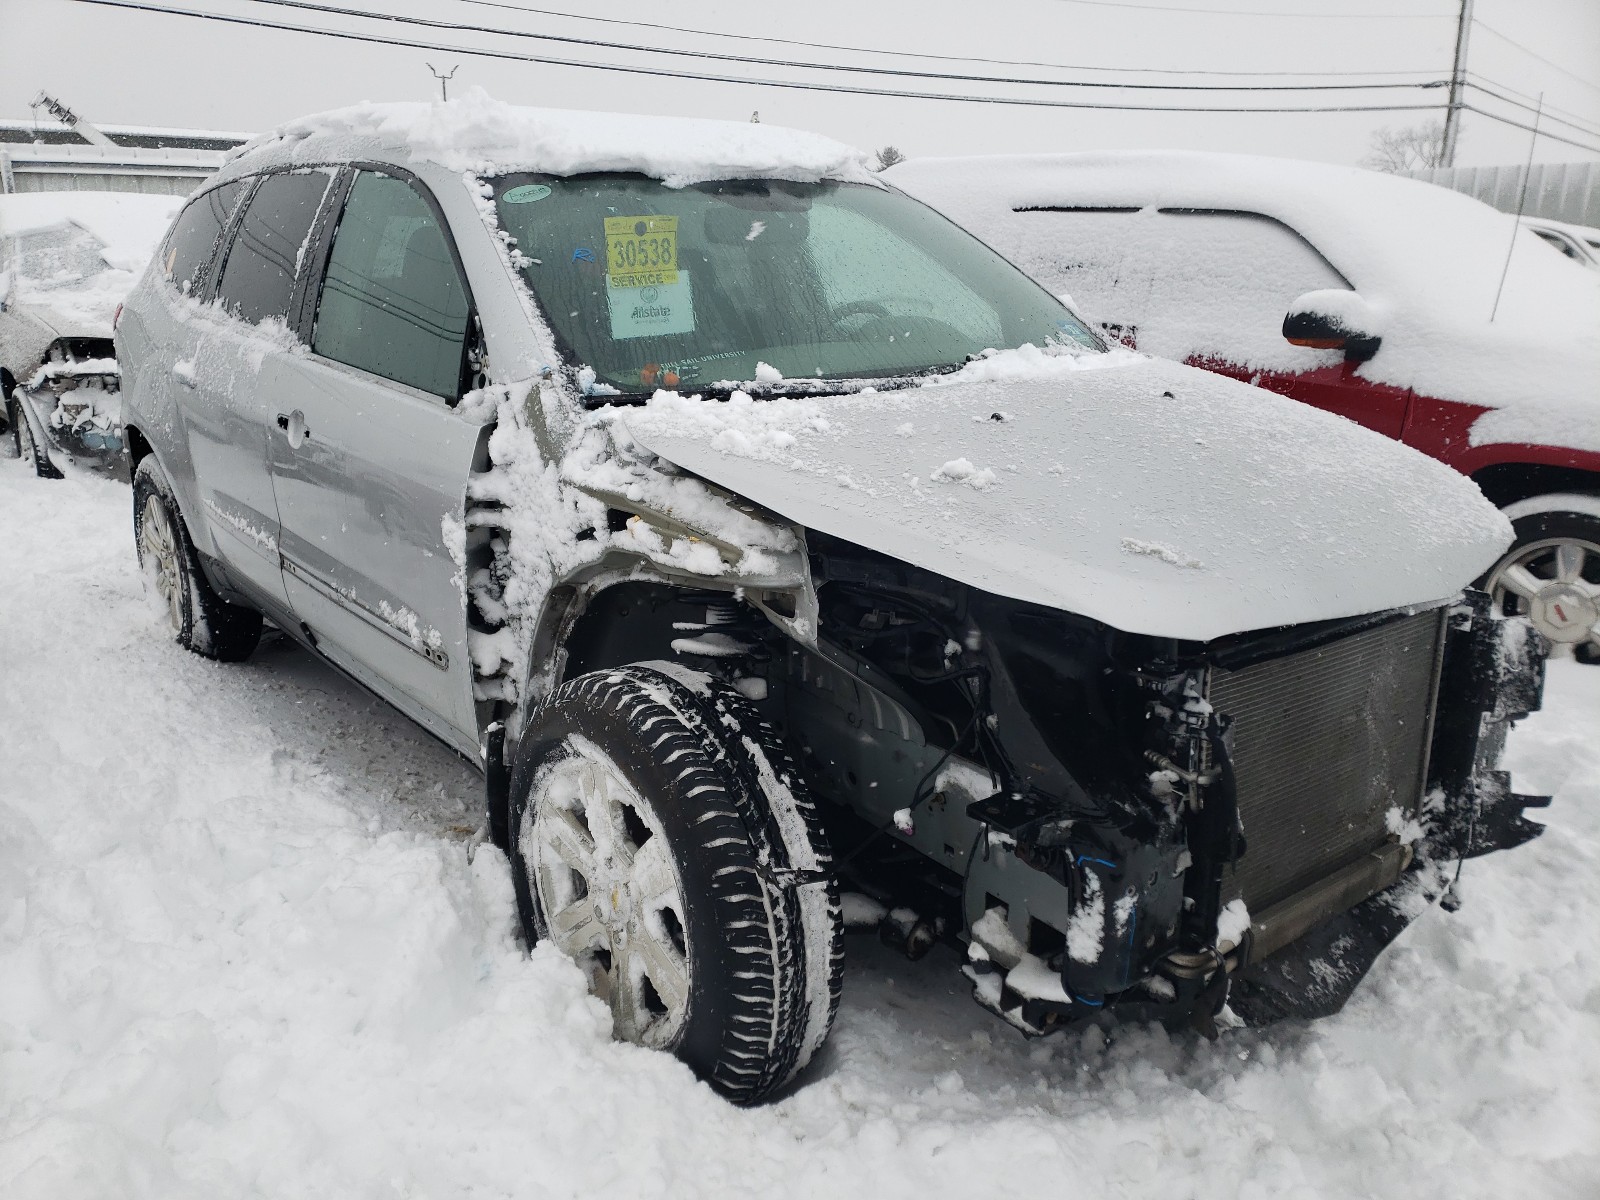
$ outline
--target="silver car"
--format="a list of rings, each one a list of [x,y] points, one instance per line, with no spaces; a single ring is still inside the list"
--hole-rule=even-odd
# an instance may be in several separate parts
[[[1242,384],[1104,345],[1055,299],[958,227],[878,180],[847,147],[770,127],[515,110],[478,97],[441,106],[370,106],[295,123],[247,147],[181,214],[118,324],[138,555],[179,644],[223,661],[250,655],[265,618],[483,767],[489,832],[509,854],[524,934],[568,953],[611,1007],[617,1036],[673,1052],[734,1101],[761,1100],[793,1079],[826,1039],[839,1001],[843,926],[870,926],[911,956],[951,943],[981,1005],[1030,1036],[1120,1017],[1209,1030],[1226,1000],[1248,1018],[1333,1012],[1418,905],[1394,900],[1443,892],[1455,861],[1537,833],[1495,762],[1509,721],[1538,706],[1543,652],[1525,622],[1499,620],[1467,585],[1503,550],[1510,528],[1466,480],[1401,445]]]

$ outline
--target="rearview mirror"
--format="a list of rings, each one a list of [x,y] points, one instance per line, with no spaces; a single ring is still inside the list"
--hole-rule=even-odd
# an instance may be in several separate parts
[[[1314,348],[1342,350],[1347,361],[1360,363],[1370,360],[1381,346],[1380,323],[1371,306],[1354,291],[1327,289],[1304,294],[1291,305],[1282,325],[1283,337],[1292,344]]]

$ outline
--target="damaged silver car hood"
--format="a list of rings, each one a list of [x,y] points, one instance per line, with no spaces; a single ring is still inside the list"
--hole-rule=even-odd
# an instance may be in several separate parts
[[[708,401],[664,393],[622,418],[632,438],[651,452],[798,523],[992,593],[1084,615],[1125,631],[1194,640],[1448,600],[1489,567],[1511,539],[1510,525],[1469,480],[1431,459],[1347,421],[1235,381],[1179,365],[1119,352],[1055,358],[1024,346],[919,388],[810,399]]]

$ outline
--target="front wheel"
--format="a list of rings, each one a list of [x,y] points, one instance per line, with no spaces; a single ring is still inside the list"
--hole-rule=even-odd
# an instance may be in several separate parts
[[[533,718],[520,743],[510,796],[510,853],[521,921],[528,941],[549,940],[577,963],[612,1013],[616,1037],[674,1053],[717,1090],[738,1104],[761,1101],[792,1080],[825,1040],[837,1009],[841,976],[841,920],[827,841],[793,762],[749,701],[725,683],[668,663],[646,663],[581,676],[562,686]]]
[[[1554,656],[1571,655],[1586,663],[1600,663],[1600,497],[1575,494],[1538,497],[1506,507],[1506,514],[1512,519],[1517,541],[1486,578],[1485,586],[1502,616],[1526,616],[1551,644]]]
[[[16,399],[12,403],[12,417],[17,454],[40,478],[61,479],[61,473],[50,460],[48,454],[37,442],[26,414],[22,410],[22,402]]]

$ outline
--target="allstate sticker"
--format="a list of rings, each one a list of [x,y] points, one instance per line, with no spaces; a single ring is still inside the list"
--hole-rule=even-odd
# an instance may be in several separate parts
[[[673,282],[635,287],[607,286],[611,323],[611,335],[615,340],[689,333],[696,328],[689,271],[673,270]]]

